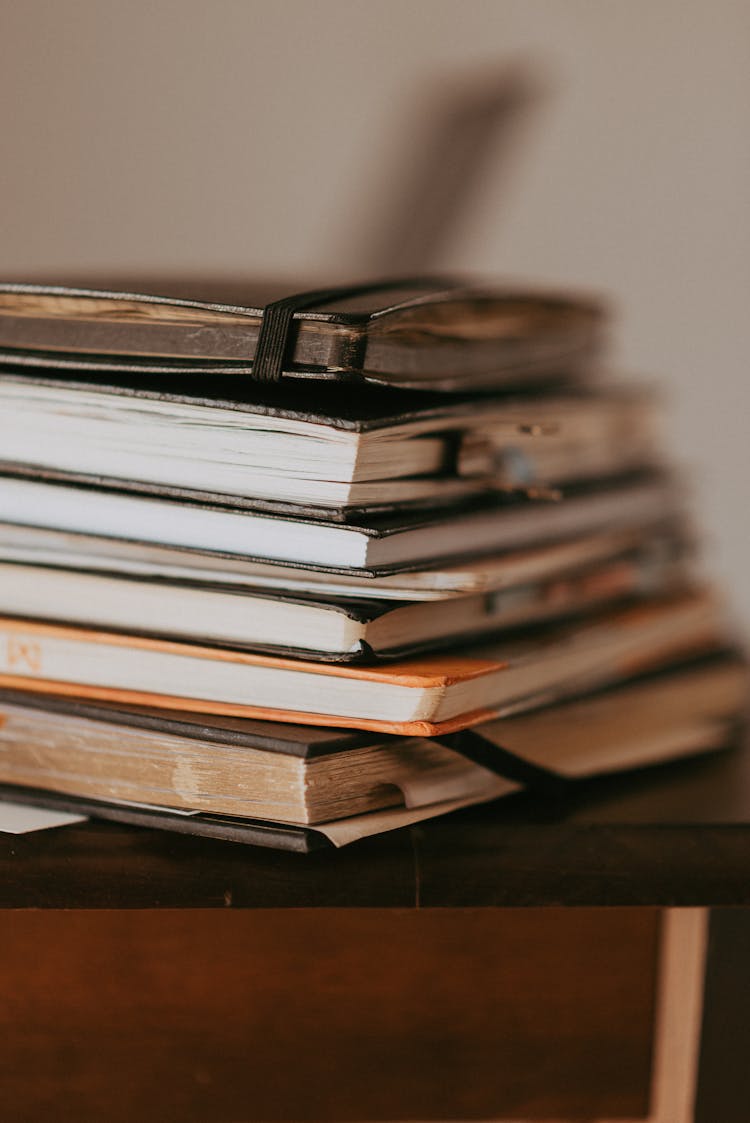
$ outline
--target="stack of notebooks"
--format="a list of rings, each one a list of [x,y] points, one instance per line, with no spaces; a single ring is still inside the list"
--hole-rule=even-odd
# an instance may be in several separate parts
[[[605,317],[597,302],[560,295],[422,279],[295,295],[156,285],[155,294],[30,284],[0,284],[0,795],[7,799],[166,828],[300,850],[344,843],[542,783],[650,764],[724,746],[745,705],[747,678],[714,594],[697,576],[681,490],[662,460],[651,393],[599,377]]]

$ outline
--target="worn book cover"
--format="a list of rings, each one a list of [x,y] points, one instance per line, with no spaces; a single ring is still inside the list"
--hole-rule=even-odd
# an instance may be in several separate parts
[[[0,359],[9,364],[72,370],[144,371],[261,376],[255,362],[264,309],[288,297],[297,306],[283,329],[283,378],[371,382],[403,388],[464,390],[574,375],[589,366],[600,349],[603,311],[596,300],[431,278],[415,281],[395,281],[325,290],[294,299],[286,289],[249,282],[230,285],[138,282],[135,286],[87,288],[60,285],[4,283],[0,287]]]

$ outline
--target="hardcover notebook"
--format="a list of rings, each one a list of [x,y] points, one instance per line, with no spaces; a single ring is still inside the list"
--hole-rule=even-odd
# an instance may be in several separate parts
[[[611,682],[722,646],[723,621],[720,610],[709,592],[698,590],[592,616],[579,625],[568,625],[514,639],[371,667],[302,661],[86,629],[0,618],[0,686],[84,698],[261,719],[348,727],[409,736],[429,736],[473,726],[544,696],[561,696]]]
[[[688,569],[678,542],[658,533],[635,549],[549,579],[530,579],[504,589],[439,600],[368,598],[364,588],[358,597],[326,594],[309,587],[301,591],[260,589],[229,582],[223,585],[217,572],[202,581],[125,576],[101,571],[79,571],[78,566],[21,564],[3,560],[0,545],[0,614],[118,630],[132,633],[343,662],[391,657],[439,648],[478,637],[588,611],[627,598],[675,591],[688,584]]]
[[[190,550],[239,556],[246,560],[284,562],[311,568],[378,573],[435,565],[441,561],[522,548],[604,530],[632,528],[673,518],[680,493],[674,482],[652,472],[608,481],[606,486],[592,484],[568,489],[561,501],[536,501],[523,496],[504,496],[419,515],[409,512],[370,517],[345,524],[257,512],[238,506],[222,506],[42,480],[29,476],[0,476],[0,522]]]
[[[646,518],[635,527],[608,529],[534,547],[420,569],[410,569],[391,574],[333,572],[285,564],[266,563],[216,553],[147,545],[135,542],[0,522],[0,561],[88,572],[222,587],[347,600],[408,601],[443,601],[448,599],[493,594],[533,583],[558,581],[583,570],[632,553],[645,554],[652,550],[657,567],[677,552],[688,555],[692,543],[685,525]]]
[[[65,378],[5,372],[0,376],[0,463],[6,471],[37,473],[108,486],[268,510],[289,509],[323,518],[344,519],[360,512],[445,504],[496,490],[550,489],[574,482],[618,475],[659,462],[651,394],[620,389],[484,398],[390,391],[375,387],[282,382],[264,386],[225,377],[199,379],[121,376],[116,385],[78,373]]]
[[[731,653],[645,678],[587,697],[498,721],[446,738],[446,743],[219,717],[207,724],[199,715],[92,703],[6,691],[0,694],[0,796],[143,825],[300,850],[341,844],[518,790],[519,784],[543,785],[583,779],[600,773],[640,767],[725,746],[747,699],[747,667]]]
[[[168,282],[140,291],[7,283],[0,286],[0,359],[8,363],[55,368],[249,375],[264,382],[280,377],[370,381],[390,386],[446,390],[475,389],[578,374],[597,356],[602,332],[602,308],[590,300],[427,278],[384,282],[289,296],[287,292],[245,284],[188,285]]]

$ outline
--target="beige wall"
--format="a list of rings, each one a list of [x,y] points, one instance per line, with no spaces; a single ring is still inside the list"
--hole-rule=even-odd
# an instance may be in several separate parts
[[[375,213],[405,140],[392,134],[399,114],[431,82],[526,54],[549,73],[550,89],[510,180],[489,168],[473,216],[454,232],[443,265],[580,283],[609,292],[618,304],[617,366],[661,379],[670,395],[669,434],[673,450],[691,465],[700,519],[709,536],[712,570],[730,581],[734,602],[750,621],[747,428],[750,423],[750,392],[745,370],[750,270],[750,147],[746,136],[750,90],[750,7],[742,0],[379,0],[256,2],[248,0],[0,0],[0,271],[9,275],[41,270],[174,268],[306,274],[361,271],[359,226]]]

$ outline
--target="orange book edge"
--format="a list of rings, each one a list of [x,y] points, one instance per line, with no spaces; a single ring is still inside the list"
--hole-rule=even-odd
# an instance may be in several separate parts
[[[482,709],[439,723],[420,721],[394,723],[382,720],[353,718],[324,714],[265,708],[242,704],[226,703],[136,691],[0,674],[0,686],[13,690],[80,698],[130,705],[158,707],[168,710],[179,710],[214,715],[329,727],[351,728],[402,736],[435,736],[454,732],[498,717],[496,710]]]
[[[463,655],[438,654],[393,662],[380,666],[367,666],[331,663],[259,654],[225,647],[215,647],[178,640],[164,639],[62,624],[55,624],[2,616],[0,620],[0,630],[7,637],[18,636],[22,645],[25,636],[31,639],[56,638],[165,653],[185,657],[295,671],[332,677],[384,682],[405,686],[422,687],[447,686],[502,669],[508,665],[503,659]]]

